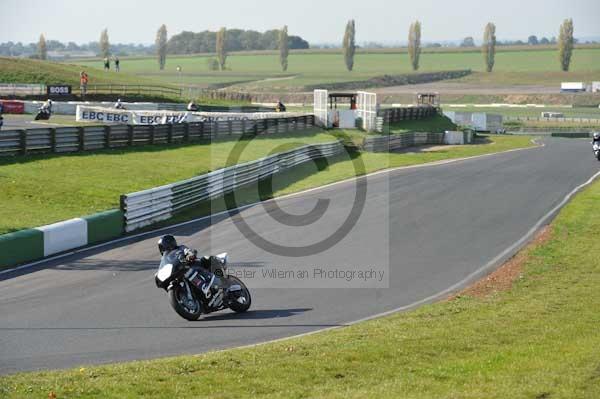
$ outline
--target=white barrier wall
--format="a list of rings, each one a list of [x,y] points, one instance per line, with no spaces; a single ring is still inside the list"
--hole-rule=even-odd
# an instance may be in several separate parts
[[[450,145],[460,145],[464,144],[464,135],[462,131],[446,131],[444,137],[444,143]]]
[[[112,108],[93,107],[77,105],[76,121],[89,122],[110,123],[134,125],[154,125],[179,123],[229,121],[252,120],[286,118],[306,115],[302,113],[281,112],[271,113],[242,113],[220,112],[193,112],[159,111],[119,110]]]
[[[87,222],[83,219],[74,219],[38,228],[36,228],[44,233],[44,256],[47,256],[59,253],[74,248],[81,247],[87,245],[88,234],[87,227]]]

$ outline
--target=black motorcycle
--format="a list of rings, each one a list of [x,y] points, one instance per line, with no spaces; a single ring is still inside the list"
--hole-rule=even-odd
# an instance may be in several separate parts
[[[51,116],[51,111],[47,108],[41,107],[43,108],[39,108],[37,115],[36,114],[35,119],[36,121],[41,120],[49,120]]]
[[[251,307],[251,295],[244,283],[236,277],[228,275],[227,266],[227,253],[216,256],[204,257],[199,260],[190,261],[185,252],[186,248],[180,248],[163,254],[158,272],[154,275],[156,286],[167,291],[170,303],[174,310],[182,317],[190,321],[198,320],[202,314],[208,314],[226,309],[230,309],[237,313],[244,313]]]

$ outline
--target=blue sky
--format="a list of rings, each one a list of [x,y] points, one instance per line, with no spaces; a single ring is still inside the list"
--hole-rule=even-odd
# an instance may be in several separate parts
[[[357,21],[357,38],[359,42],[372,41],[398,42],[405,41],[410,22],[416,19],[423,21],[423,41],[457,40],[467,36],[481,37],[484,24],[490,21],[496,22],[499,39],[525,39],[531,34],[550,37],[557,35],[559,25],[565,17],[574,18],[576,37],[600,36],[600,0],[519,0],[485,1],[463,0],[446,1],[422,0],[417,1],[349,0],[340,1],[310,0],[291,1],[281,0],[223,0],[215,1],[147,0],[143,1],[111,0],[89,1],[59,0],[0,0],[0,42],[9,41],[35,42],[41,32],[49,39],[82,43],[98,40],[101,29],[108,28],[111,42],[151,43],[160,24],[165,23],[171,35],[186,30],[196,31],[215,30],[222,26],[263,31],[287,24],[291,34],[300,35],[312,43],[331,43],[340,41],[346,20],[353,18]]]

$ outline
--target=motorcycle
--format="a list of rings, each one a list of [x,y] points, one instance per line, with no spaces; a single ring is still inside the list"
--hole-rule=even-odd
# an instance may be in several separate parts
[[[286,106],[281,102],[278,102],[278,103],[275,108],[276,112],[286,112],[287,110]]]
[[[592,143],[593,145],[593,149],[595,156],[598,161],[600,161],[600,142],[596,142],[598,141]]]
[[[51,112],[48,108],[42,107],[40,107],[36,116],[35,115],[35,119],[36,121],[41,120],[49,120],[51,116]]]
[[[189,321],[198,320],[202,314],[208,314],[223,310],[230,309],[237,313],[244,313],[251,307],[251,296],[249,290],[241,280],[228,274],[227,261],[228,257],[226,253],[215,256],[201,258],[199,262],[194,260],[190,262],[186,256],[184,247],[167,253],[163,254],[159,268],[155,276],[155,282],[157,287],[167,292],[171,306],[180,316]],[[202,276],[210,276],[210,280],[206,281]]]

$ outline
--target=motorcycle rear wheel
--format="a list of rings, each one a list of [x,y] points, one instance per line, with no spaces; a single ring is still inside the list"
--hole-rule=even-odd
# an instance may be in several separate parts
[[[181,286],[177,285],[168,290],[168,294],[170,303],[174,310],[183,318],[189,321],[195,321],[199,319],[202,314],[202,307],[199,301],[195,298],[194,298],[196,302],[195,311],[187,308],[185,304],[186,298],[186,294],[184,289]]]
[[[247,312],[251,305],[251,295],[248,289],[244,283],[239,279],[235,277],[231,276],[229,278],[233,285],[240,285],[242,289],[242,296],[246,297],[246,302],[242,304],[236,301],[230,302],[230,309],[237,313],[243,313]]]

